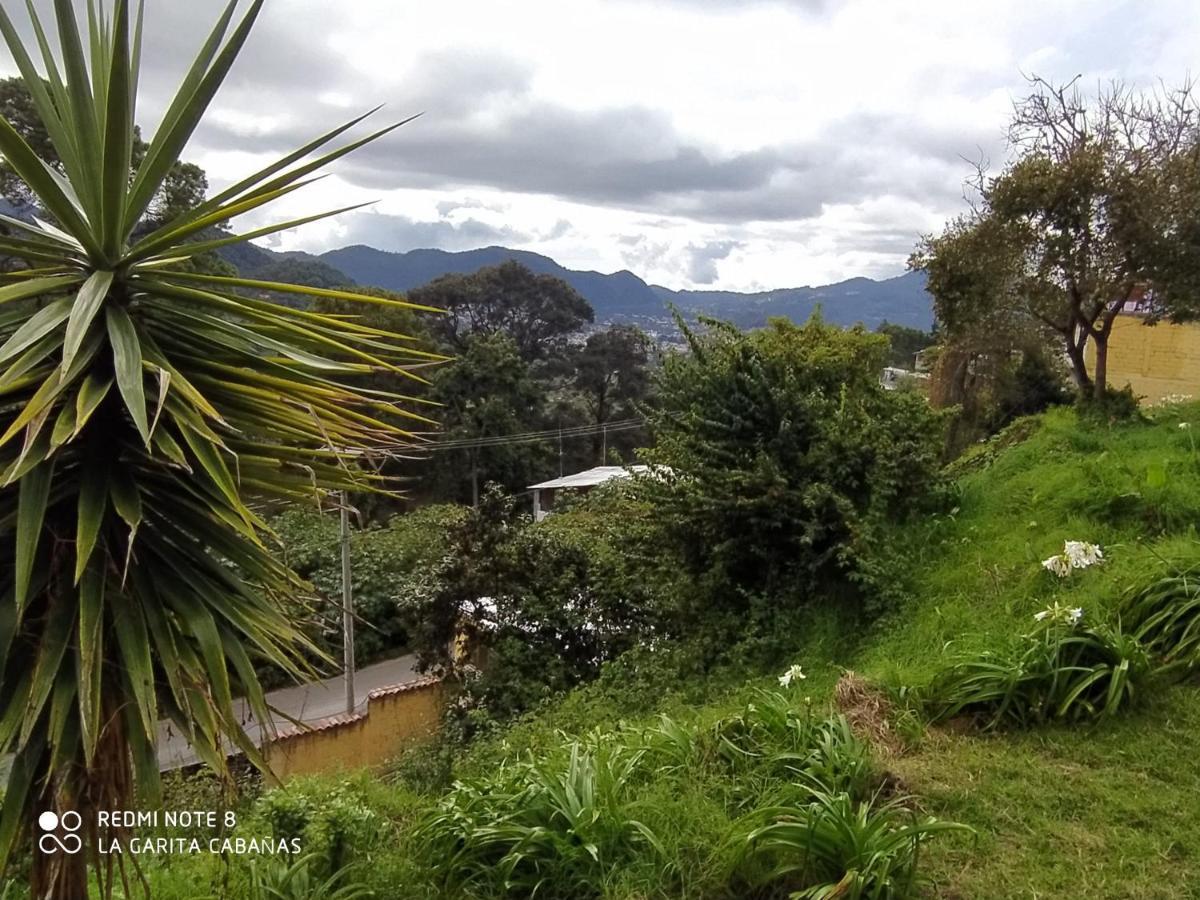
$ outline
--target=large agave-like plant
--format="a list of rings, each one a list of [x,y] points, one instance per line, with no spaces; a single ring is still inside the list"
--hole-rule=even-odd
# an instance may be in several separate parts
[[[355,457],[405,444],[403,398],[353,387],[363,373],[384,370],[404,375],[424,356],[406,337],[270,300],[273,291],[387,304],[393,300],[199,273],[187,261],[211,250],[322,218],[318,215],[234,236],[219,230],[227,221],[301,188],[315,170],[391,130],[383,129],[331,151],[325,148],[362,118],[327,133],[166,224],[150,227],[146,212],[246,40],[264,0],[255,0],[237,21],[237,0],[229,3],[186,76],[135,172],[131,168],[143,9],[118,0],[109,8],[89,1],[85,24],[78,21],[70,0],[54,0],[57,50],[29,3],[40,67],[0,6],[0,28],[62,164],[52,166],[37,157],[9,123],[0,118],[0,154],[37,197],[41,217],[29,222],[1,216],[0,255],[25,265],[0,280],[0,750],[13,757],[0,818],[0,866],[41,810],[78,810],[94,848],[93,810],[129,808],[135,796],[157,790],[156,731],[160,718],[170,719],[211,767],[224,768],[226,741],[260,760],[235,715],[234,698],[244,694],[260,721],[269,717],[254,666],[263,660],[300,674],[307,643],[280,605],[302,585],[271,553],[260,504],[365,486]],[[84,897],[83,856],[34,854],[34,896]]]

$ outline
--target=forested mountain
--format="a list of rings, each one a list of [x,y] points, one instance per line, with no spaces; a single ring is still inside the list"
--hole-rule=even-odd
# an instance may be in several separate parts
[[[668,305],[674,305],[689,316],[706,315],[727,319],[744,328],[762,326],[770,316],[783,316],[803,322],[819,305],[826,319],[841,326],[861,322],[873,329],[884,320],[928,331],[932,324],[932,305],[921,274],[911,273],[880,281],[860,277],[827,286],[786,288],[756,293],[717,291],[677,291],[650,285],[627,270],[610,274],[567,269],[545,255],[493,246],[459,253],[426,248],[396,254],[361,245],[332,250],[318,256],[302,253],[279,254],[253,245],[234,248],[225,257],[246,274],[283,280],[290,269],[294,278],[325,286],[341,283],[375,286],[405,293],[447,274],[470,274],[513,258],[536,273],[552,275],[566,281],[592,304],[596,322],[635,322],[653,333],[673,331]]]

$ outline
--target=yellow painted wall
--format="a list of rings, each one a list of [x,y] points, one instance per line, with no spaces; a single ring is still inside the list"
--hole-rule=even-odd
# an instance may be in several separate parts
[[[1186,395],[1200,397],[1200,324],[1172,324],[1163,322],[1153,325],[1144,325],[1145,319],[1134,315],[1121,315],[1116,320],[1109,341],[1107,381],[1117,389],[1130,385],[1143,404],[1154,405],[1173,395]],[[1087,362],[1089,371],[1094,371],[1094,347],[1090,341],[1087,346]]]
[[[378,766],[396,756],[402,749],[430,738],[438,730],[445,701],[445,688],[439,680],[428,679],[394,688],[375,691],[368,695],[367,711],[352,717],[336,717],[309,731],[295,731],[279,737],[266,748],[270,768],[281,780],[296,775]]]

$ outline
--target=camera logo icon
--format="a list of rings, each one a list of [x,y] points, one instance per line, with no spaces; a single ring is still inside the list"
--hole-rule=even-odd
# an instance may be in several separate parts
[[[82,819],[78,812],[69,809],[60,815],[52,811],[46,811],[40,814],[37,821],[39,828],[43,831],[38,840],[38,847],[42,853],[49,854],[60,852],[70,855],[80,852],[82,848],[82,839],[77,833],[82,825]],[[56,833],[60,828],[64,833],[61,837]]]

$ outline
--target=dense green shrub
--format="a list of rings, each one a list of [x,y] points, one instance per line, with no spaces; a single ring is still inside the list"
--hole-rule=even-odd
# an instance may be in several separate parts
[[[371,845],[381,824],[378,815],[364,803],[364,798],[351,782],[343,782],[332,788],[325,782],[297,779],[281,788],[264,793],[255,804],[254,815],[268,825],[274,838],[280,840],[298,839],[308,859],[306,867],[314,878],[326,879],[349,865],[359,853]]]
[[[654,610],[649,591],[624,575],[619,556],[606,547],[603,533],[593,528],[550,523],[532,524],[527,517],[516,514],[514,501],[497,490],[488,489],[477,510],[471,510],[451,532],[449,551],[439,563],[399,584],[398,609],[423,669],[464,676],[463,693],[454,709],[467,735],[493,721],[510,717],[598,675],[603,664],[624,652],[653,630]],[[487,663],[482,672],[453,658],[451,648],[457,636],[466,635],[469,646],[486,654]]]
[[[887,339],[862,330],[831,327],[815,317],[802,326],[774,319],[768,328],[746,333],[724,323],[708,322],[707,333],[686,332],[692,353],[667,357],[658,376],[659,404],[650,417],[657,445],[647,459],[664,467],[645,482],[684,570],[700,579],[705,589],[694,593],[686,618],[731,612],[735,620],[758,596],[775,603],[802,602],[816,590],[851,580],[869,600],[885,596],[893,586],[889,567],[880,563],[880,527],[904,519],[928,502],[940,483],[941,419],[919,395],[883,390],[878,377],[887,349]]]
[[[1076,402],[1082,419],[1105,423],[1110,423],[1140,419],[1139,396],[1133,392],[1132,386],[1127,385],[1123,388],[1118,390],[1110,387],[1101,397],[1091,395],[1083,396]]]

